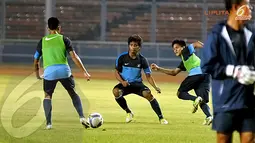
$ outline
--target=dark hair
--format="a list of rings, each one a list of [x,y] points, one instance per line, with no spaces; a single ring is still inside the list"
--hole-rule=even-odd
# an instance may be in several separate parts
[[[225,0],[225,7],[228,12],[230,12],[231,8],[232,10],[232,5],[235,4],[239,5],[240,4],[245,0]]]
[[[143,40],[139,35],[135,34],[131,36],[128,38],[128,46],[131,42],[135,42],[138,43],[138,46],[141,47]]]
[[[53,17],[52,17],[48,19],[48,26],[50,30],[57,30],[60,23],[58,19],[59,18]]]
[[[186,44],[184,40],[179,40],[177,39],[173,41],[172,44],[172,49],[174,45],[175,44],[177,44],[180,45],[182,48],[183,46],[186,47]]]

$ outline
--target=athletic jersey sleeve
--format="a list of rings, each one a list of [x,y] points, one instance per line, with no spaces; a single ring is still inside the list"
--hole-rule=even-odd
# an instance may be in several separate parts
[[[185,61],[189,58],[191,54],[190,55],[190,51],[188,47],[185,47],[182,51],[182,53],[181,53]]]
[[[189,52],[190,54],[195,53],[195,49],[193,44],[190,44],[188,47]]]
[[[67,37],[63,36],[63,40],[65,44],[67,52],[74,51],[73,47],[72,46],[72,41]]]
[[[181,69],[182,71],[186,71],[186,69],[183,62],[182,60],[177,68]]]
[[[122,56],[119,56],[116,60],[115,69],[120,72],[122,72],[122,67],[123,65],[122,58],[123,60]]]
[[[41,55],[42,57],[42,39],[41,39],[38,44],[36,50],[35,54],[34,55],[34,59],[38,59],[36,60],[40,59]]]
[[[142,67],[144,71],[145,74],[151,74],[151,70],[147,59],[143,57],[142,60]]]

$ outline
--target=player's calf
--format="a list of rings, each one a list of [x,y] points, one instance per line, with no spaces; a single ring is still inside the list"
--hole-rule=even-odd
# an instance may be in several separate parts
[[[74,90],[72,87],[71,89],[67,89],[67,91],[69,94],[72,100],[73,104],[73,106],[74,106],[76,110],[79,115],[80,119],[80,123],[86,128],[89,128],[89,124],[85,117],[83,113],[83,109],[81,100],[79,96]]]
[[[52,96],[49,94],[45,92],[45,99],[43,101],[43,106],[46,119],[46,126],[51,126],[52,124],[51,118],[52,114],[52,101],[51,100]]]
[[[82,104],[81,100],[79,96],[74,90],[75,89],[70,89],[66,91],[68,92],[70,97],[71,97],[73,103],[73,107],[74,106],[76,110],[79,115],[80,118],[83,118],[84,117]]]
[[[191,96],[188,92],[184,92],[180,91],[182,92],[178,91],[177,93],[177,97],[180,99],[184,100],[188,100],[195,101],[196,99],[196,97],[192,95]]]
[[[168,124],[168,122],[164,119],[161,111],[160,106],[158,102],[153,96],[154,95],[152,95],[150,90],[146,90],[142,92],[143,97],[147,99],[150,103],[152,108],[157,115],[159,119],[161,124]]]
[[[202,110],[206,116],[205,122],[202,124],[206,125],[210,125],[212,121],[213,118],[210,112],[210,108],[204,101],[204,100],[199,104],[201,105],[199,105]]]
[[[118,88],[114,88],[112,92],[113,92],[114,96],[116,101],[122,109],[126,111],[126,113],[131,113],[131,110],[128,108],[127,103],[124,97],[123,96],[123,91],[122,90]]]

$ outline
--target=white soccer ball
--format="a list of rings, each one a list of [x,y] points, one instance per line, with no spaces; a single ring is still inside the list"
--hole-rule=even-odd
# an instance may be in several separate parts
[[[90,126],[93,128],[97,128],[101,126],[103,123],[103,118],[101,114],[99,113],[94,113],[90,114],[88,119],[89,119]]]

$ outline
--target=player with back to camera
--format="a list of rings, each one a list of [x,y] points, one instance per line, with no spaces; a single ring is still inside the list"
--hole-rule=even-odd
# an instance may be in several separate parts
[[[149,83],[150,83],[158,93],[162,93],[159,87],[158,88],[151,74],[151,70],[148,63],[147,59],[142,55],[140,54],[140,50],[142,46],[142,38],[138,35],[133,35],[128,38],[128,52],[125,52],[119,55],[119,56],[116,60],[116,65],[115,76],[116,78],[120,83],[115,86],[113,90],[113,92],[116,101],[122,109],[126,111],[127,115],[126,120],[127,124],[133,120],[134,115],[128,106],[124,96],[132,93],[140,96],[143,97],[149,101],[153,110],[154,110],[158,117],[161,124],[168,124],[168,121],[164,118],[160,108],[159,104],[155,98],[153,96],[149,88],[143,84],[142,79],[142,70],[143,70]]]
[[[239,20],[237,16],[238,11],[240,12],[239,8],[244,8],[245,16],[251,17],[251,8],[248,0],[225,0],[225,5],[226,9],[229,13],[227,20],[222,21],[213,26],[212,30],[208,36],[204,46],[201,67],[204,72],[211,74],[212,78],[212,92],[214,119],[211,128],[217,132],[217,143],[231,143],[232,141],[233,132],[236,131],[240,134],[240,143],[254,143],[255,121],[255,111],[254,82],[254,66],[255,54],[254,30],[246,22],[250,19],[245,20],[243,16]]]
[[[209,102],[210,80],[210,75],[208,74],[203,73],[200,66],[200,58],[196,56],[195,52],[195,48],[201,48],[203,47],[203,43],[199,41],[194,43],[187,46],[186,45],[185,41],[181,40],[174,40],[172,43],[172,47],[174,52],[176,56],[180,56],[182,60],[177,68],[173,69],[167,69],[160,67],[154,63],[152,65],[151,63],[151,68],[156,71],[158,71],[164,73],[168,75],[175,76],[181,72],[182,71],[187,71],[189,74],[181,84],[178,90],[177,94],[178,98],[182,99],[183,100],[189,100],[193,101],[193,106],[192,113],[196,112],[199,105],[202,110],[206,116],[206,117],[203,124],[206,125],[210,125],[212,122],[213,118],[210,112],[210,107],[206,104]],[[196,93],[197,97],[189,94],[188,92],[193,89],[194,89],[195,93]]]
[[[34,66],[37,78],[41,80],[41,76],[39,74],[39,60],[41,56],[43,59],[43,65],[44,71],[43,88],[45,93],[45,97],[43,103],[44,110],[46,119],[46,129],[52,129],[52,122],[51,118],[52,112],[52,95],[55,89],[57,82],[59,81],[69,94],[73,102],[73,104],[77,111],[80,118],[80,121],[85,128],[89,128],[89,124],[86,119],[84,115],[81,101],[79,96],[75,90],[75,84],[67,59],[67,53],[69,54],[74,62],[81,70],[88,81],[90,79],[90,75],[85,68],[82,63],[79,57],[75,52],[72,46],[71,40],[65,36],[60,34],[61,30],[60,23],[58,19],[54,17],[48,18],[48,26],[49,34],[41,39],[38,44],[34,58]]]

